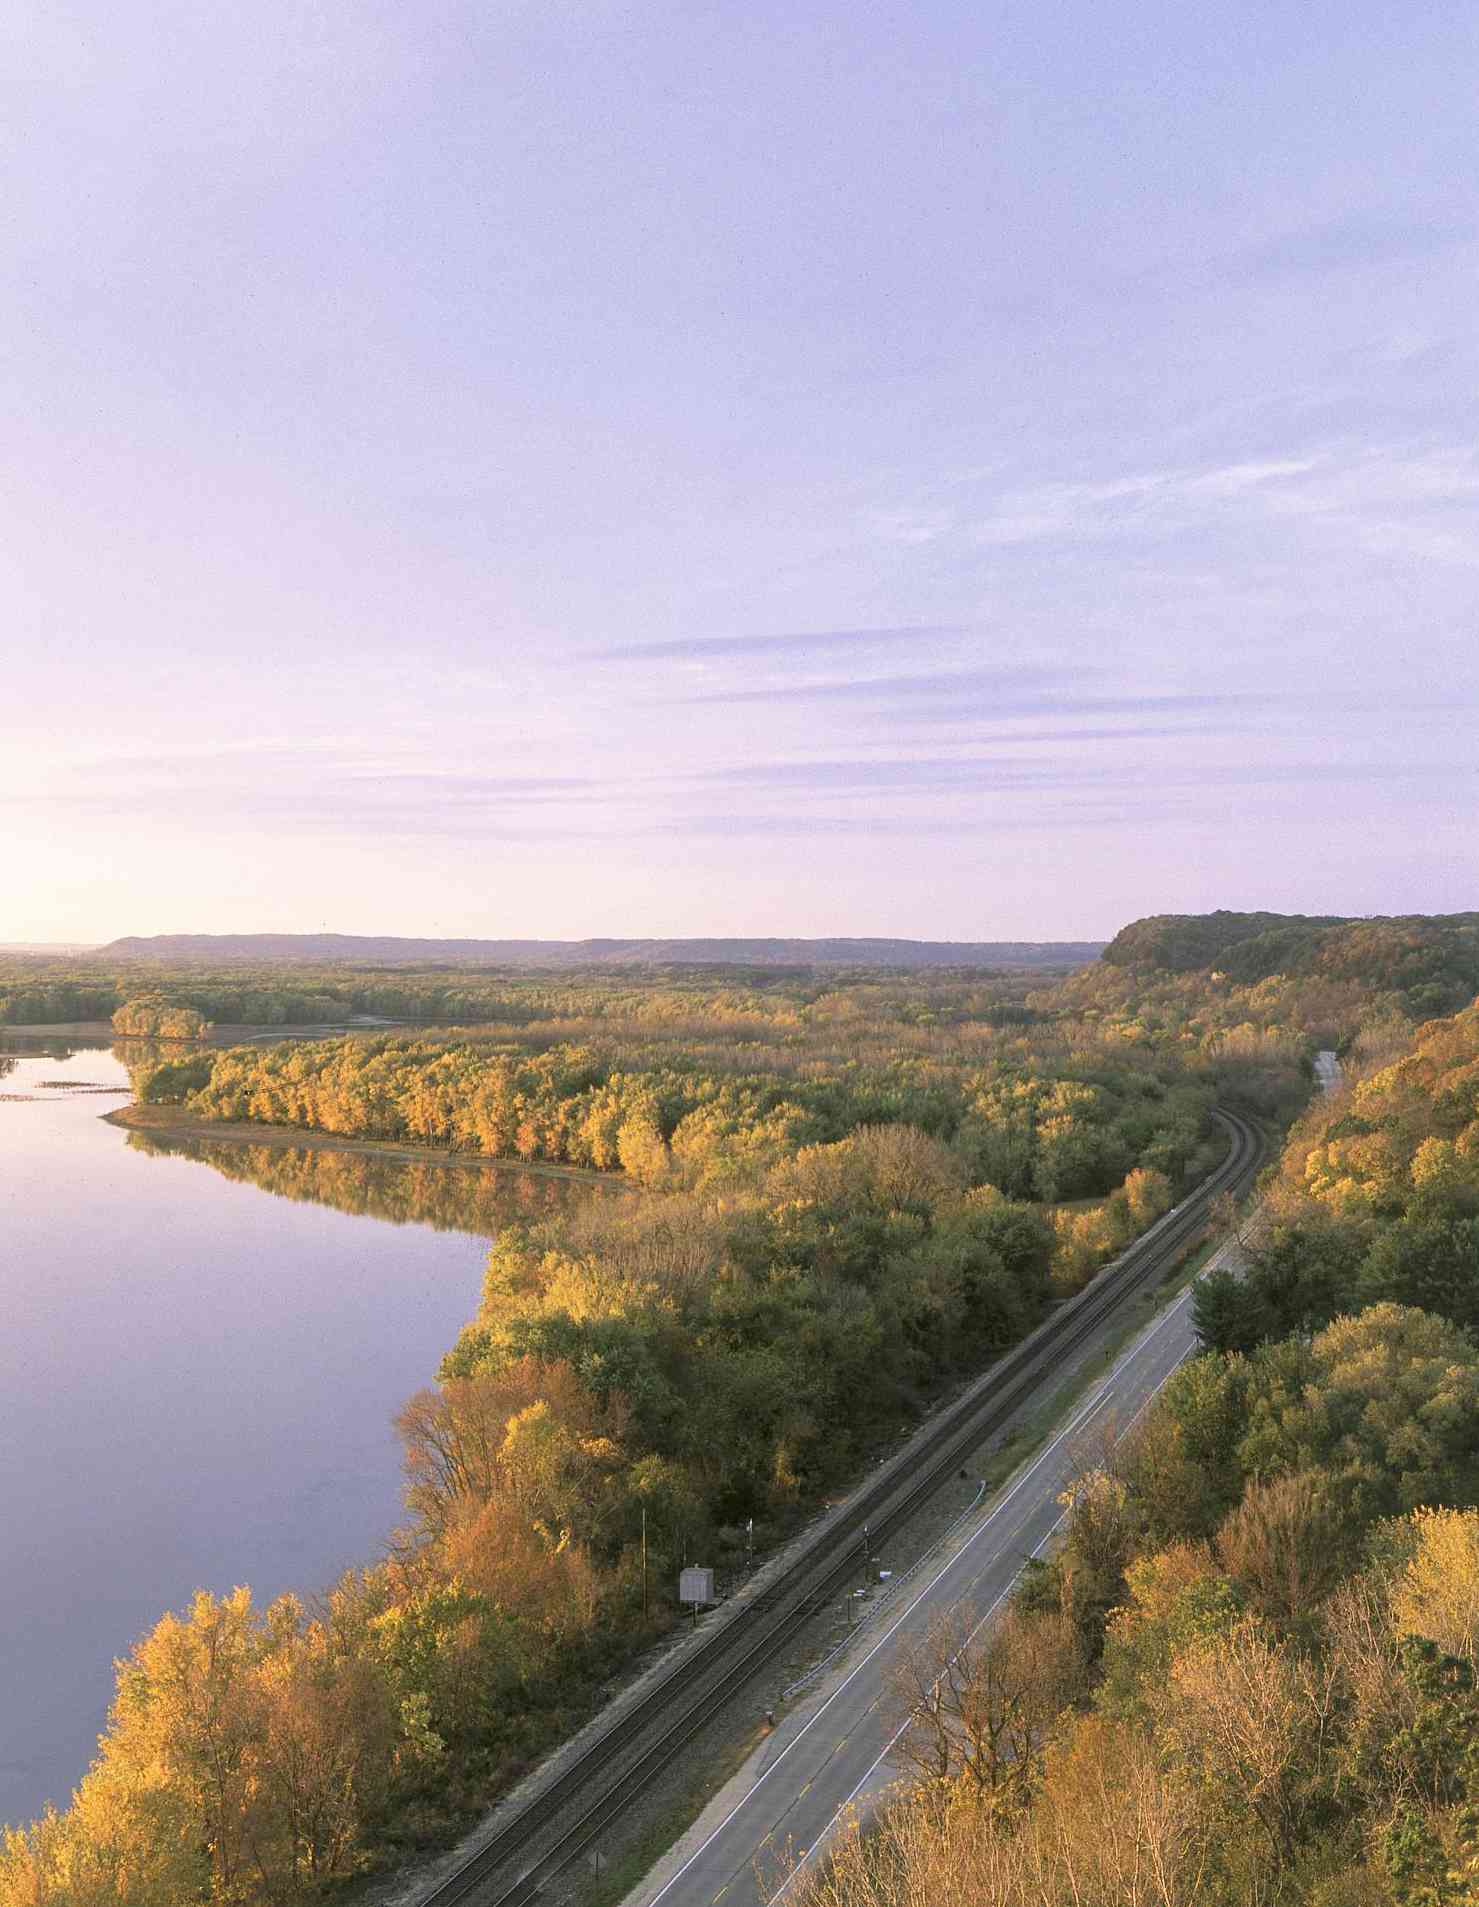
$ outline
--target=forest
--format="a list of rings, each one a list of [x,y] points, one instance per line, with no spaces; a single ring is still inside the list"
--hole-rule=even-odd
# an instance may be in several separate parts
[[[1276,1899],[1306,1860],[1388,1881],[1369,1828],[1389,1789],[1352,1787],[1365,1742],[1384,1771],[1393,1753],[1375,1711],[1396,1691],[1424,1729],[1428,1683],[1393,1615],[1429,1541],[1468,1541],[1414,1516],[1473,1504],[1478,1356],[1402,1227],[1465,1224],[1475,1181],[1467,1018],[1419,1029],[1404,991],[1325,971],[1260,977],[1107,961],[1074,974],[440,975],[479,1003],[468,1022],[243,1046],[126,1044],[141,1101],[235,1129],[250,1123],[577,1168],[613,1191],[498,1219],[479,1306],[430,1385],[402,1409],[408,1520],[388,1552],[313,1599],[202,1595],[164,1619],[122,1659],[110,1725],[70,1807],[5,1836],[0,1907],[152,1907],[179,1900],[293,1907],[453,1833],[590,1713],[603,1685],[675,1619],[666,1588],[685,1554],[735,1564],[751,1517],[758,1544],[774,1541],[921,1414],[942,1387],[1013,1342],[1166,1206],[1210,1161],[1207,1109],[1219,1098],[1282,1125],[1309,1100],[1311,1051],[1339,1045],[1360,1083],[1296,1123],[1276,1177],[1277,1223],[1243,1296],[1203,1292],[1210,1352],[1174,1381],[1138,1438],[1084,1479],[1062,1554],[1026,1587],[1012,1619],[1055,1666],[1039,1738],[991,1781],[951,1764],[908,1805],[883,1865],[860,1846],[826,1883],[878,1901],[982,1897],[899,1864],[940,1849],[1045,1875],[1068,1830],[1052,1808],[1107,1742],[1136,1769],[1133,1806],[1174,1787],[1187,1855],[1170,1898]],[[1300,1743],[1309,1678],[1358,1672],[1304,1615],[1306,1550],[1318,1552],[1322,1599],[1359,1585],[1381,1671],[1324,1728],[1319,1792],[1291,1774],[1265,1829],[1262,1760],[1244,1803],[1222,1749],[1178,1745],[1213,1740],[1201,1710],[1160,1708],[1188,1678],[1220,1684],[1207,1649],[1263,1677]],[[347,1197],[334,1157],[264,1144],[211,1151],[215,1169],[268,1174],[288,1196]],[[1466,1804],[1450,1755],[1404,1840],[1431,1869]],[[409,1216],[447,1217],[457,1173],[433,1163],[370,1194]],[[1351,1279],[1316,1302],[1278,1264],[1338,1231]],[[154,976],[165,1003],[231,1022],[230,984]],[[416,976],[335,978],[360,1001]],[[1135,1899],[1118,1879],[1049,1898]],[[639,1537],[645,1520],[654,1593],[644,1596]]]
[[[172,1041],[193,1041],[201,1039],[210,1028],[210,1024],[196,1008],[176,1002],[159,992],[136,994],[118,1007],[111,1016],[112,1029],[120,1036]]]
[[[1299,1903],[1301,1907],[1463,1907],[1479,1897],[1479,1239],[1479,1005],[1419,1027],[1403,1052],[1385,1054],[1295,1125],[1268,1186],[1269,1232],[1254,1245],[1248,1279],[1205,1278],[1196,1308],[1206,1351],[1173,1376],[1142,1424],[1090,1454],[1069,1497],[1066,1541],[1049,1562],[1028,1572],[1005,1622],[953,1665],[943,1714],[915,1723],[908,1742],[916,1783],[873,1838],[845,1838],[832,1865],[798,1892],[809,1907],[899,1907],[918,1901],[1064,1907],[1071,1903]],[[915,1693],[948,1659],[959,1638],[943,1633],[911,1668]]]
[[[1351,980],[1396,994],[1416,1018],[1453,1012],[1479,993],[1479,914],[1360,919],[1223,912],[1202,916],[1155,916],[1133,923],[1118,934],[1101,956],[1108,964],[1173,972],[1216,971],[1239,982],[1254,982],[1277,975]]]

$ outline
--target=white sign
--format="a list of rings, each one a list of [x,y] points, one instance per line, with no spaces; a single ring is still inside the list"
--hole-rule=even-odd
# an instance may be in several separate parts
[[[689,1567],[681,1572],[679,1587],[679,1600],[686,1604],[711,1604],[714,1600],[714,1573],[711,1568]]]

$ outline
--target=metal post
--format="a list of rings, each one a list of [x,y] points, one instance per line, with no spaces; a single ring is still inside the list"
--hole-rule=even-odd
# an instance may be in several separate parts
[[[642,1603],[644,1623],[648,1616],[648,1556],[647,1533],[647,1509],[644,1502],[641,1513],[641,1556],[642,1578]]]

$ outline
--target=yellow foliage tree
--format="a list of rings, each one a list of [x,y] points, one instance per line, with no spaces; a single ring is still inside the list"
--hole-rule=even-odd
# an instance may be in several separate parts
[[[1479,1652],[1479,1510],[1419,1509],[1411,1520],[1418,1534],[1418,1549],[1396,1582],[1392,1598],[1392,1617],[1399,1631],[1429,1638],[1447,1654],[1475,1662]]]

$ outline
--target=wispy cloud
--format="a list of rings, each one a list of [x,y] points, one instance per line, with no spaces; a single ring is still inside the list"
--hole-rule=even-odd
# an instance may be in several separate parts
[[[1278,283],[1345,270],[1401,262],[1473,242],[1474,227],[1440,220],[1426,221],[1367,211],[1270,235],[1224,254],[1212,267],[1219,275],[1241,283]]]
[[[292,769],[314,758],[365,759],[364,745],[351,735],[288,736],[241,737],[173,742],[166,748],[146,746],[73,754],[64,749],[50,751],[54,763],[77,776],[133,778],[142,775],[173,779],[222,774],[242,774],[244,765],[267,757],[274,765],[259,772],[276,774],[278,761]]]
[[[1479,499],[1479,459],[1469,447],[1351,449],[1333,446],[1303,456],[1273,457],[1118,475],[1100,480],[1047,483],[1000,493],[966,532],[978,544],[996,549],[1047,541],[1092,543],[1169,536],[1190,530],[1266,526],[1272,522],[1322,524],[1348,540],[1388,552],[1405,546],[1418,556],[1469,566],[1479,564],[1479,550],[1467,526]]]
[[[682,638],[619,645],[587,651],[591,659],[616,661],[676,659],[694,661],[732,657],[762,658],[871,646],[882,646],[951,638],[967,633],[966,626],[922,624],[893,627],[816,631],[751,636]]]
[[[1055,776],[1047,773],[1034,785],[986,791],[1001,798],[952,808],[870,804],[867,814],[820,811],[794,803],[783,813],[754,813],[739,805],[731,811],[686,814],[652,822],[637,831],[644,836],[726,839],[883,839],[984,838],[1177,824],[1216,829],[1224,826],[1233,790],[1299,790],[1309,797],[1316,789],[1407,783],[1419,809],[1456,815],[1469,811],[1479,770],[1467,764],[1428,765],[1303,762],[1276,768],[1232,765],[1169,777],[1122,770]],[[1274,794],[1275,811],[1286,812],[1299,795]],[[904,791],[882,789],[883,798]]]
[[[927,838],[961,836],[982,836],[1020,832],[1054,832],[1077,827],[1120,826],[1147,819],[1147,810],[1138,803],[1130,806],[1118,803],[1111,811],[1086,807],[1045,809],[943,817],[908,814],[862,816],[713,814],[686,816],[655,824],[641,831],[648,836],[687,836],[728,839],[750,837],[898,837]]]
[[[1116,535],[1170,527],[1269,486],[1286,483],[1317,468],[1316,457],[1246,461],[1199,469],[1172,469],[1124,476],[1100,481],[1050,483],[1007,493],[999,498],[990,515],[975,527],[975,539],[987,545],[1008,545],[1055,537]]]
[[[364,772],[341,778],[342,784],[367,797],[380,793],[393,800],[420,799],[429,802],[485,802],[504,803],[513,801],[580,798],[603,785],[591,776],[490,776],[450,773],[397,771],[389,773]]]
[[[1247,724],[1209,720],[1203,712],[1192,711],[1198,716],[1194,723],[1130,723],[1101,727],[1074,726],[1039,729],[1024,729],[990,722],[968,711],[961,719],[969,724],[970,732],[954,738],[932,735],[931,740],[981,746],[1000,744],[1007,746],[1058,744],[1108,743],[1130,741],[1190,739],[1199,742],[1208,737],[1245,733]],[[897,731],[876,740],[860,738],[855,745],[883,750],[900,746]]]
[[[692,779],[726,784],[736,788],[799,788],[821,790],[850,790],[878,788],[935,790],[978,789],[1021,786],[1044,773],[1043,764],[1014,758],[975,760],[939,758],[894,761],[866,760],[755,763],[698,772]]]
[[[773,684],[762,687],[713,690],[673,700],[693,704],[853,704],[906,712],[910,720],[946,722],[967,719],[1035,716],[1190,714],[1272,707],[1291,698],[1256,692],[1136,694],[1087,694],[1076,688],[1047,686],[1061,680],[1062,671],[1046,669],[940,671],[932,675],[873,677],[819,683]]]
[[[282,795],[250,789],[199,791],[186,801],[156,788],[124,792],[106,800],[92,795],[50,795],[35,804],[42,813],[65,813],[79,818],[111,816],[199,833],[255,834],[268,827],[291,828],[296,835],[438,838],[481,840],[605,840],[619,837],[622,823],[605,819],[598,797],[577,808],[530,800],[518,804],[460,801],[453,799],[379,801],[326,791]],[[20,801],[7,804],[18,809],[28,805]]]
[[[52,811],[191,824],[228,830],[288,826],[308,832],[474,836],[491,838],[579,838],[602,833],[600,809],[623,799],[626,783],[610,778],[556,775],[493,776],[425,771],[328,770],[310,757],[277,763],[271,775],[218,772],[223,765],[202,760],[160,779],[141,763],[137,772],[114,774],[105,787],[87,773],[30,797]],[[28,797],[20,791],[11,800],[25,803]]]
[[[755,688],[727,687],[671,699],[687,703],[737,703],[932,699],[961,692],[1022,695],[1037,686],[1061,679],[1062,670],[1043,667],[1004,666],[909,675],[854,677],[817,682],[777,683]]]
[[[691,779],[747,792],[769,789],[824,795],[872,791],[934,795],[1037,792],[1041,790],[1141,786],[1152,780],[1161,787],[1216,785],[1238,786],[1467,779],[1479,775],[1479,767],[1468,763],[1301,760],[1286,762],[1211,763],[1190,761],[1180,768],[1150,767],[1142,760],[1085,761],[1066,754],[1058,759],[978,759],[848,760],[749,764],[702,772]]]
[[[1199,779],[1223,785],[1314,785],[1322,783],[1443,782],[1479,779],[1479,766],[1471,762],[1335,762],[1331,761],[1238,765],[1204,769]]]

